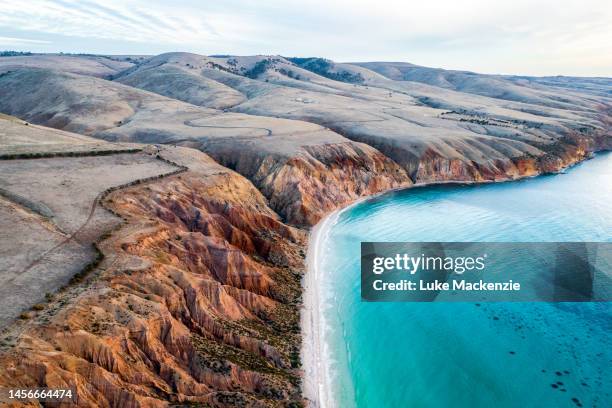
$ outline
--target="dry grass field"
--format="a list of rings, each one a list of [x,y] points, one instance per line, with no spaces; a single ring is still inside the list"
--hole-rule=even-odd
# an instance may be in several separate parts
[[[94,260],[97,254],[92,245],[99,236],[118,225],[121,220],[98,205],[100,197],[107,189],[173,171],[178,168],[130,146],[117,145],[65,132],[29,125],[11,118],[0,118],[0,158],[4,152],[16,152],[27,157],[51,155],[57,157],[0,160],[0,312],[0,326],[4,325],[32,306],[44,300],[46,293],[53,293]],[[62,156],[77,153],[75,157]]]

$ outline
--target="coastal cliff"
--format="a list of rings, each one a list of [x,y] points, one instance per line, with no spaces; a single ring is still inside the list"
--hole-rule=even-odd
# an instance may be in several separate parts
[[[244,152],[238,155],[211,153],[222,164],[232,168],[251,180],[268,199],[270,207],[291,224],[306,227],[314,225],[327,213],[361,197],[396,188],[410,186],[412,182],[404,170],[398,165],[375,149],[367,145],[353,142],[305,146],[294,156],[287,159],[273,155],[256,155],[251,152]]]
[[[416,164],[413,177],[416,182],[425,184],[435,182],[461,181],[470,182],[504,181],[550,173],[556,173],[589,157],[595,152],[605,150],[610,150],[611,146],[609,138],[603,137],[597,138],[569,137],[553,144],[540,146],[540,151],[536,154],[527,154],[505,159],[492,159],[481,162],[445,158],[430,150],[420,157]]]
[[[171,153],[172,159],[189,168],[186,172],[112,193],[105,199],[104,206],[124,219],[124,225],[97,244],[104,257],[97,273],[87,277],[84,282],[59,293],[35,319],[46,323],[33,325],[21,335],[12,349],[0,357],[0,381],[2,385],[19,388],[28,387],[73,388],[78,396],[77,405],[85,407],[145,407],[166,406],[170,403],[204,403],[217,406],[283,406],[288,402],[299,403],[299,302],[305,233],[282,223],[252,184],[239,175],[220,166],[202,153],[176,147]]]
[[[28,387],[73,388],[78,396],[78,407],[161,407],[170,404],[201,403],[224,407],[249,406],[300,406],[303,402],[300,390],[299,350],[300,344],[299,308],[301,296],[300,282],[303,272],[306,231],[286,225],[269,207],[265,197],[244,177],[219,165],[204,154],[191,149],[167,147],[160,152],[161,157],[186,167],[188,171],[141,185],[115,191],[104,200],[104,207],[125,220],[123,226],[105,237],[98,245],[104,258],[97,271],[80,283],[59,293],[15,341],[11,349],[0,356],[0,383],[6,387],[24,388]],[[339,195],[339,201],[324,208],[307,208],[305,214],[322,214],[355,198],[386,190],[395,186],[385,179],[379,181],[376,171],[384,168],[380,161],[363,159],[362,168],[369,166],[371,173],[352,173],[341,155],[336,157],[344,195]],[[547,163],[546,171],[558,170],[581,159],[588,151],[576,150]],[[292,164],[305,180],[318,166],[306,162]],[[536,160],[523,163],[523,175],[539,173]],[[298,177],[295,173],[285,176],[281,168],[274,177]],[[302,219],[314,223],[318,217]],[[359,184],[367,178],[370,184]],[[312,152],[320,157],[325,152]]]
[[[611,146],[609,112],[586,97],[572,96],[572,109],[503,101],[446,90],[434,90],[372,76],[377,82],[357,86],[317,75],[283,60],[267,63],[259,81],[247,75],[254,66],[228,68],[228,58],[187,57],[180,54],[132,67],[115,81],[44,69],[10,67],[14,71],[0,73],[0,110],[42,125],[74,131],[111,142],[136,142],[151,155],[179,167],[178,171],[106,194],[100,205],[123,221],[122,225],[101,235],[94,245],[99,257],[69,284],[2,334],[0,357],[0,386],[18,388],[45,387],[75,389],[80,407],[244,406],[299,407],[306,403],[301,393],[300,347],[300,307],[308,229],[328,213],[358,199],[419,183],[500,181],[557,172]],[[288,65],[306,79],[288,81],[282,70]],[[163,67],[149,77],[145,68],[173,62],[174,68]],[[436,101],[422,97],[423,88],[432,94]],[[169,79],[188,85],[174,88]]]

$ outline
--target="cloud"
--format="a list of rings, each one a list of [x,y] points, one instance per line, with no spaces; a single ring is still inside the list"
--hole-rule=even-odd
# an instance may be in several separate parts
[[[60,1],[31,0],[27,2],[15,1],[4,1],[0,18],[0,26],[18,27],[22,30],[88,38],[100,38],[124,41],[143,42],[158,41],[175,44],[198,40],[205,40],[215,35],[214,30],[207,23],[205,18],[195,17],[180,9],[171,9],[166,6],[150,7],[149,2],[133,1],[124,2],[108,1],[101,2],[91,1],[82,1],[76,2]]]
[[[530,74],[612,74],[612,58],[608,49],[612,43],[612,4],[607,0],[565,0],[562,6],[555,0],[439,0],[421,1],[397,0],[310,0],[306,1],[276,0],[173,1],[147,0],[88,0],[75,2],[67,0],[0,0],[0,35],[11,37],[53,38],[53,45],[66,52],[89,41],[99,49],[109,53],[139,52],[144,53],[179,50],[203,53],[317,55],[340,60],[403,60],[420,64],[489,72],[512,72]]]
[[[0,36],[0,46],[16,46],[38,44],[49,44],[52,42],[48,41],[39,40],[20,38],[10,37],[6,37]]]

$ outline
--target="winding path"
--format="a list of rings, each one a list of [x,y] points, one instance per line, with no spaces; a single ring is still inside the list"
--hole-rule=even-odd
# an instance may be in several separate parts
[[[59,243],[53,247],[46,251],[35,260],[26,267],[20,274],[8,281],[11,282],[18,277],[18,276],[27,272],[35,266],[39,264],[45,257],[59,248],[63,246],[75,238],[75,236],[79,233],[88,225],[91,220],[100,201],[106,192],[104,191],[98,194],[91,205],[89,213],[84,223],[79,226],[75,231],[70,234],[63,240]],[[83,245],[76,240],[75,240],[79,245]]]
[[[261,127],[243,126],[231,126],[209,125],[202,125],[194,124],[192,120],[185,120],[183,124],[190,127],[203,128],[207,128],[230,129],[249,129],[262,130],[267,132],[266,136],[272,136],[272,130],[268,128]]]

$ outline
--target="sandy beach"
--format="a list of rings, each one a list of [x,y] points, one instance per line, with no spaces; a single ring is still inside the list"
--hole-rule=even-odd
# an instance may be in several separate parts
[[[326,408],[333,407],[326,370],[323,360],[323,351],[320,315],[319,275],[321,271],[316,267],[319,263],[319,258],[322,254],[324,242],[324,237],[329,228],[337,219],[342,210],[336,210],[325,217],[311,229],[306,262],[307,269],[303,283],[304,292],[301,319],[302,334],[303,338],[301,351],[303,366],[303,391],[309,407]]]
[[[328,214],[312,227],[309,237],[306,261],[306,273],[303,279],[303,307],[301,313],[301,324],[302,336],[301,357],[303,373],[302,386],[304,396],[308,402],[308,407],[315,408],[333,408],[335,405],[331,394],[329,372],[325,364],[326,359],[322,329],[320,297],[320,275],[326,272],[319,270],[320,258],[323,254],[326,236],[329,230],[337,221],[339,216],[345,211],[360,203],[390,192],[404,189],[408,187],[402,187],[363,197],[354,201]]]
[[[342,213],[360,203],[386,193],[386,192],[360,198],[328,214],[315,225],[311,230],[308,244],[306,262],[306,273],[303,280],[303,306],[301,316],[302,339],[301,356],[303,367],[303,383],[302,387],[304,396],[308,401],[308,407],[317,408],[333,408],[335,404],[331,394],[329,372],[325,364],[327,359],[325,355],[324,338],[322,331],[321,310],[320,275],[325,272],[318,268],[324,249],[326,236],[330,228],[335,224]]]

